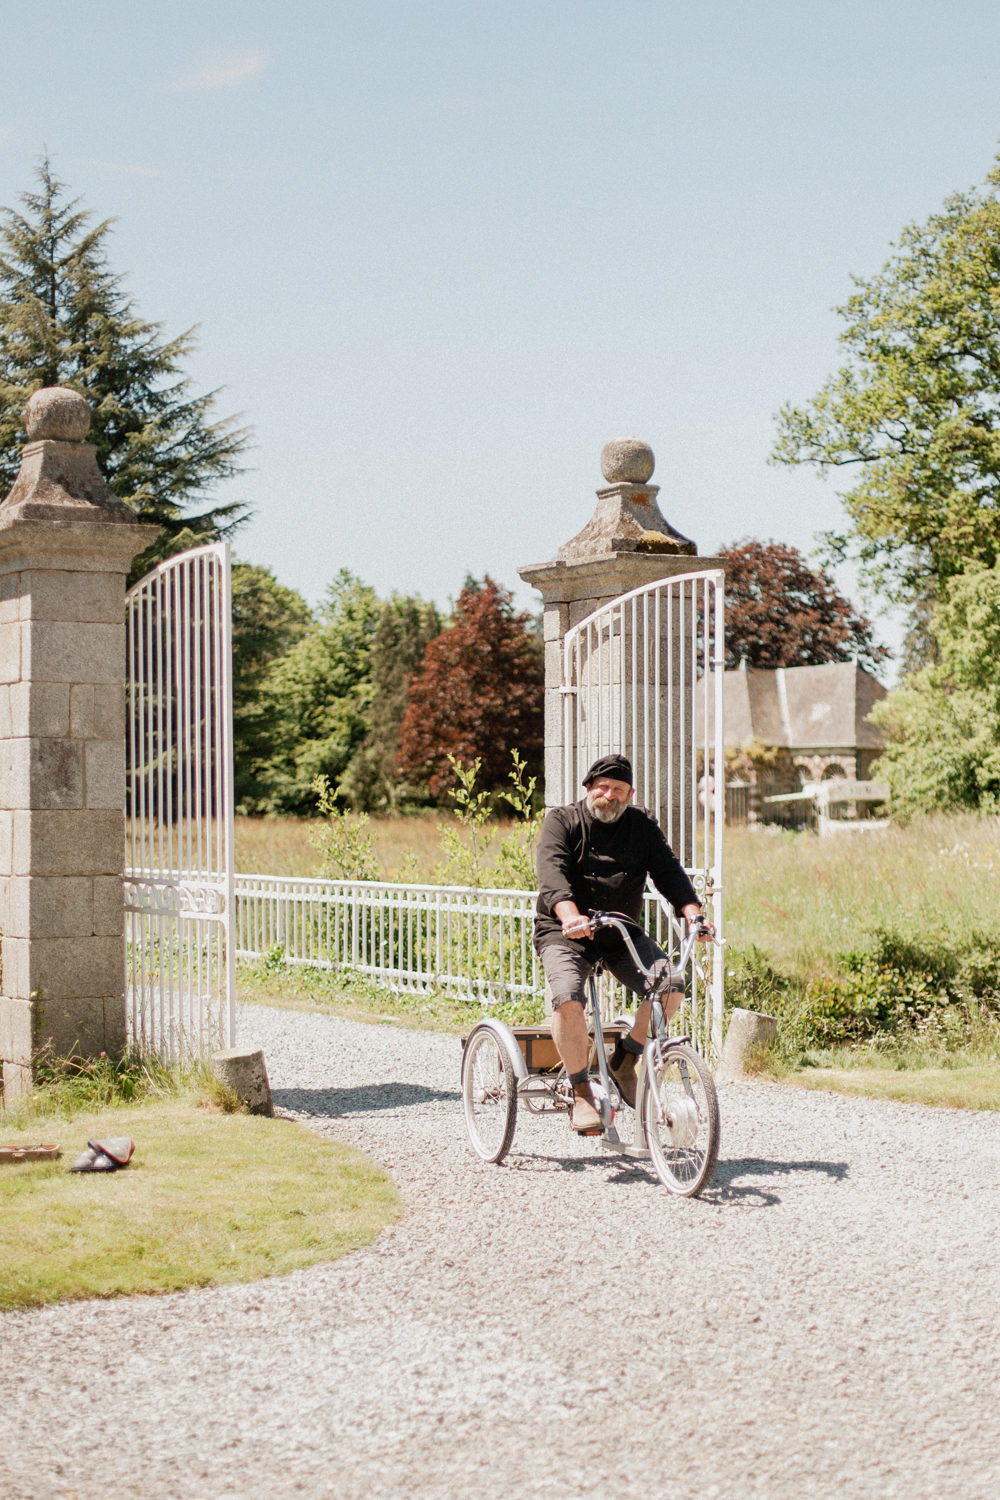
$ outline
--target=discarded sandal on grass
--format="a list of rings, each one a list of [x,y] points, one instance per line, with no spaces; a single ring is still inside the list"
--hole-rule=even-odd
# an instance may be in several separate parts
[[[127,1136],[99,1141],[94,1140],[88,1141],[88,1147],[79,1157],[71,1169],[72,1172],[104,1172],[115,1171],[127,1165],[135,1149],[133,1140]]]

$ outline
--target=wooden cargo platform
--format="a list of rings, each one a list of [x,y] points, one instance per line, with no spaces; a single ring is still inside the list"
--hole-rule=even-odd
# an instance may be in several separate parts
[[[551,1035],[550,1025],[516,1026],[511,1028],[523,1054],[529,1071],[535,1073],[557,1071],[561,1065],[557,1049]],[[614,1042],[618,1035],[630,1030],[626,1022],[603,1024],[602,1029],[606,1041]]]

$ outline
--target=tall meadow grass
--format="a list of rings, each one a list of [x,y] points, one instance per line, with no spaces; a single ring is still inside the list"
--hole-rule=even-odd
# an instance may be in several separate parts
[[[733,828],[727,830],[725,888],[728,940],[736,949],[759,948],[777,968],[819,980],[843,972],[839,954],[872,945],[871,933],[883,928],[914,938],[947,942],[951,935],[974,931],[1000,935],[1000,819],[937,815],[885,830],[822,838],[813,834]],[[323,872],[319,852],[309,843],[310,820],[284,817],[236,819],[236,863],[240,873],[317,876]],[[418,881],[433,882],[442,859],[441,830],[458,826],[448,814],[438,812],[372,819],[370,829],[376,836],[376,852],[386,878],[394,878],[401,869],[415,868]]]
[[[993,1108],[1000,1099],[996,1077],[1000,1053],[1000,818],[938,814],[882,830],[820,838],[812,833],[732,827],[727,834],[725,871],[727,1003],[779,1015],[779,1047],[761,1066],[774,1076],[807,1073],[833,1087],[846,1069],[865,1071],[868,1089],[888,1097]],[[386,876],[435,882],[443,860],[441,829],[456,824],[446,813],[372,819],[378,859]],[[321,874],[319,853],[309,844],[309,822],[287,818],[237,821],[237,864],[242,873]],[[405,1016],[394,998],[320,993],[311,976],[295,976],[310,992],[292,997],[293,977],[287,972],[280,988],[291,1005],[355,1006],[351,1013],[384,1022],[383,1008],[404,1024],[461,1029],[464,1019],[451,1002],[418,998]],[[267,999],[275,981],[246,973],[241,987],[246,999]]]
[[[769,832],[737,828],[727,831],[726,905],[728,938],[734,947],[762,949],[776,968],[818,981],[843,973],[842,953],[873,946],[876,930],[897,932],[910,939],[954,946],[971,932],[1000,937],[1000,819],[936,814],[884,830],[820,838],[811,833]]]
[[[446,827],[454,830],[464,843],[468,843],[469,833],[447,812],[434,811],[371,819],[367,830],[375,835],[377,856],[384,878],[435,884],[436,870],[445,860],[441,832]],[[315,821],[290,817],[259,818],[239,817],[235,821],[236,867],[239,873],[311,877],[321,876],[323,872],[320,852],[309,843],[310,834],[318,825]],[[501,832],[511,826],[500,822],[497,826]]]

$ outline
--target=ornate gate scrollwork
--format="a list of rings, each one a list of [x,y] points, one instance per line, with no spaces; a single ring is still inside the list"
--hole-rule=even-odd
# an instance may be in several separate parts
[[[226,910],[226,894],[215,886],[185,882],[157,882],[125,879],[125,910],[158,915],[221,916]]]

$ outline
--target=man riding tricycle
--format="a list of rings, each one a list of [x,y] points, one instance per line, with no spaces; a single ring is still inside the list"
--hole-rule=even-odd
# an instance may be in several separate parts
[[[593,763],[584,781],[586,796],[571,806],[551,810],[545,818],[538,851],[539,886],[534,941],[544,969],[552,1006],[551,1042],[536,1028],[510,1028],[490,1016],[478,1023],[466,1041],[463,1058],[463,1103],[470,1142],[484,1160],[500,1162],[511,1147],[519,1097],[534,1111],[568,1110],[572,1129],[580,1135],[598,1137],[602,1146],[634,1158],[651,1159],[662,1181],[673,1192],[692,1197],[705,1186],[714,1168],[719,1139],[718,1106],[710,1070],[686,1037],[669,1037],[668,1026],[684,998],[684,970],[698,942],[712,942],[715,930],[704,918],[697,894],[655,820],[633,805],[632,769],[626,757],[610,754]],[[639,924],[647,879],[689,926],[676,969]],[[634,1016],[606,1024],[600,1014],[597,979],[602,968],[642,999]],[[626,1107],[636,1115],[632,1139],[624,1142],[618,1132]],[[606,1038],[615,1042],[608,1056]]]

